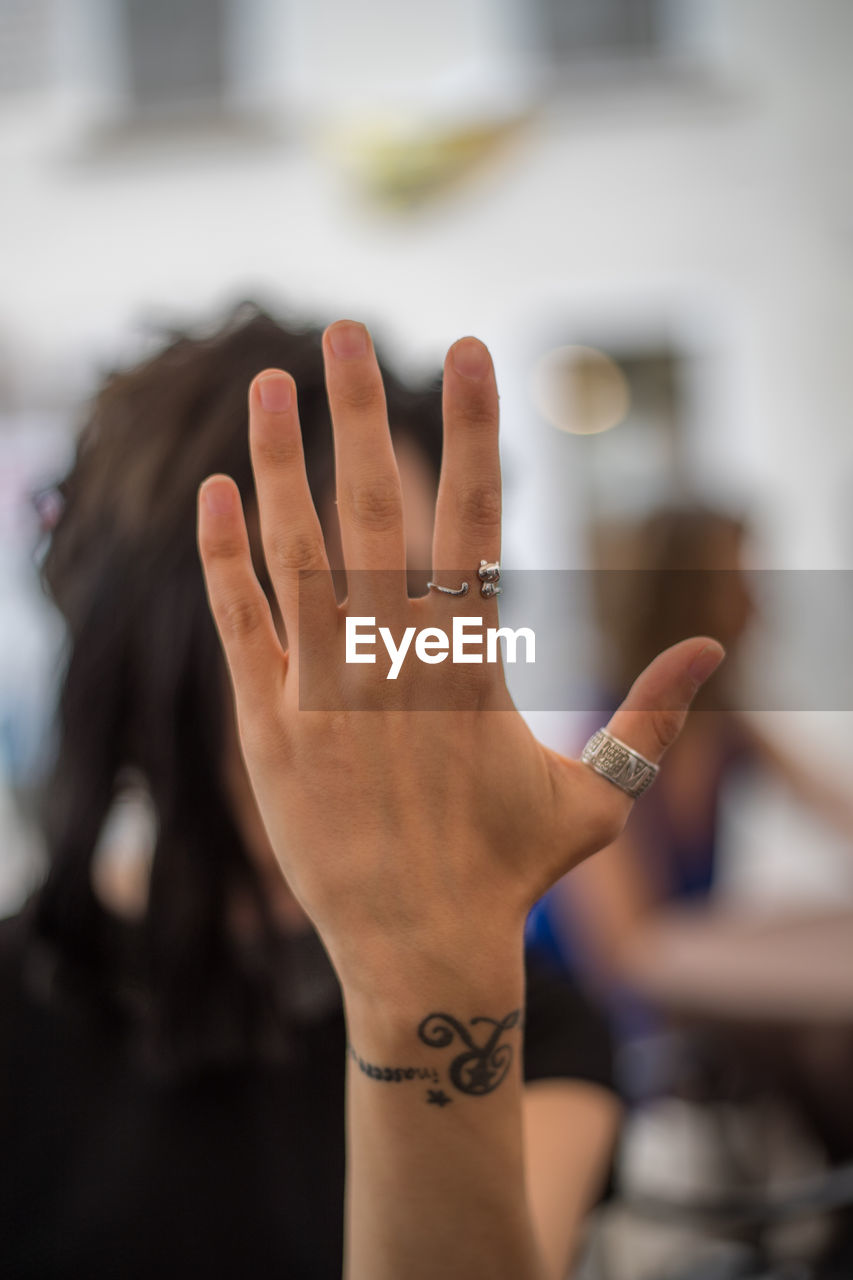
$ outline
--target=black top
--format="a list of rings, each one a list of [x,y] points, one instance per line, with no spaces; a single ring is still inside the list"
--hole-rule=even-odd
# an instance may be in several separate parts
[[[327,1000],[315,999],[301,1024],[300,1054],[290,1063],[244,1063],[171,1079],[146,1067],[113,1022],[79,1016],[38,995],[39,977],[20,916],[0,922],[0,1274],[7,1280],[62,1277],[118,1280],[276,1276],[296,1280],[341,1280],[344,1169],[345,1030],[338,985]],[[563,1076],[610,1085],[610,1049],[604,1024],[566,979],[529,966],[524,1043],[526,1080]],[[324,955],[312,935],[313,956]]]

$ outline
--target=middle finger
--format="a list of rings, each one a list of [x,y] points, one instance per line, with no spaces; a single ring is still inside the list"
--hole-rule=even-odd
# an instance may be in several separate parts
[[[341,320],[326,330],[323,341],[327,389],[334,434],[338,512],[350,600],[354,611],[364,611],[373,599],[401,599],[405,593],[405,568],[406,560],[401,485],[389,430],[382,378],[369,335],[363,324]]]

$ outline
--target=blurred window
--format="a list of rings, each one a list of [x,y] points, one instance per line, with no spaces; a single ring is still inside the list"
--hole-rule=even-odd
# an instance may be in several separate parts
[[[663,22],[663,7],[659,0],[539,0],[541,8],[541,26],[546,45],[559,60],[587,57],[591,54],[604,57],[637,54],[654,54],[660,45]]]
[[[685,355],[665,348],[640,352],[620,351],[611,354],[624,376],[628,385],[629,405],[624,420],[613,429],[592,437],[586,452],[587,480],[593,515],[601,517],[641,511],[654,505],[667,495],[674,500],[691,488],[686,453]]]
[[[228,90],[225,42],[227,0],[122,0],[129,88],[133,114],[141,120],[177,115],[219,113],[222,109]]]

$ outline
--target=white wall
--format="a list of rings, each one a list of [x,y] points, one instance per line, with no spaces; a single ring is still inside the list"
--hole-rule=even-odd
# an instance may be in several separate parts
[[[399,220],[364,208],[311,129],[272,145],[126,147],[111,153],[87,150],[66,121],[84,111],[65,77],[65,130],[37,123],[23,108],[0,117],[0,155],[5,173],[0,330],[14,350],[35,355],[28,394],[35,397],[74,353],[115,347],[142,314],[197,313],[209,303],[254,289],[326,317],[349,311],[373,320],[394,348],[417,359],[436,360],[455,335],[473,328],[498,346],[504,382],[525,376],[532,330],[548,315],[638,315],[640,326],[702,324],[721,359],[704,399],[713,405],[696,448],[697,464],[760,494],[776,520],[764,553],[768,564],[830,567],[850,564],[853,541],[846,494],[853,472],[851,437],[851,191],[846,51],[853,36],[853,9],[843,3],[744,0],[715,4],[715,38],[705,86],[571,90],[549,103],[498,163],[431,209]],[[432,4],[417,24],[411,10],[323,3],[296,7],[282,29],[282,78],[299,63],[288,93],[303,114],[326,118],[361,85],[363,111],[385,100],[410,64],[409,104],[431,104],[428,67],[461,105],[494,101],[495,84],[506,84],[511,23],[487,20],[507,6]],[[527,64],[518,68],[512,93],[531,96],[538,88]],[[25,121],[33,145],[20,142]],[[89,1],[96,17],[109,8]]]

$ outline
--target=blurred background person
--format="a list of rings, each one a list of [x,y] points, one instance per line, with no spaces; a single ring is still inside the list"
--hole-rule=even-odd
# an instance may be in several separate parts
[[[620,1049],[621,1084],[636,1104],[673,1094],[709,1103],[740,1102],[773,1094],[784,1099],[833,1164],[853,1159],[853,1106],[848,1085],[853,1073],[853,1027],[825,993],[834,967],[853,945],[853,911],[776,911],[769,940],[766,919],[721,902],[718,889],[721,806],[727,786],[749,771],[768,770],[845,839],[853,862],[853,791],[840,779],[807,765],[762,731],[761,722],[742,709],[748,702],[741,662],[743,642],[757,613],[745,562],[746,527],[741,519],[723,511],[696,504],[659,509],[638,523],[599,530],[595,582],[606,704],[619,705],[619,690],[630,685],[630,671],[661,647],[698,631],[718,638],[727,650],[726,664],[701,692],[692,721],[667,757],[667,767],[616,842],[560,881],[534,909],[528,922],[529,949],[560,970],[573,973],[609,1008]],[[800,962],[804,948],[812,951],[812,972],[804,974]],[[742,1176],[733,1141],[729,1153],[735,1174]],[[799,982],[791,987],[791,970],[800,967]]]
[[[613,999],[614,1019],[628,1038],[644,1026],[640,1007],[619,999],[630,988],[632,964],[653,936],[655,923],[669,906],[707,906],[713,898],[717,871],[721,798],[734,773],[755,768],[769,769],[848,841],[853,858],[853,793],[802,763],[763,733],[758,722],[740,709],[745,699],[739,662],[743,641],[756,610],[744,559],[745,526],[741,519],[719,510],[691,505],[660,509],[636,524],[600,532],[598,553],[601,570],[595,576],[606,701],[618,706],[619,690],[630,685],[630,672],[663,647],[696,632],[715,636],[727,649],[727,663],[701,695],[694,720],[670,755],[667,776],[637,811],[629,829],[608,850],[557,885],[534,911],[529,928],[531,944],[563,966],[586,974],[592,985]]]

